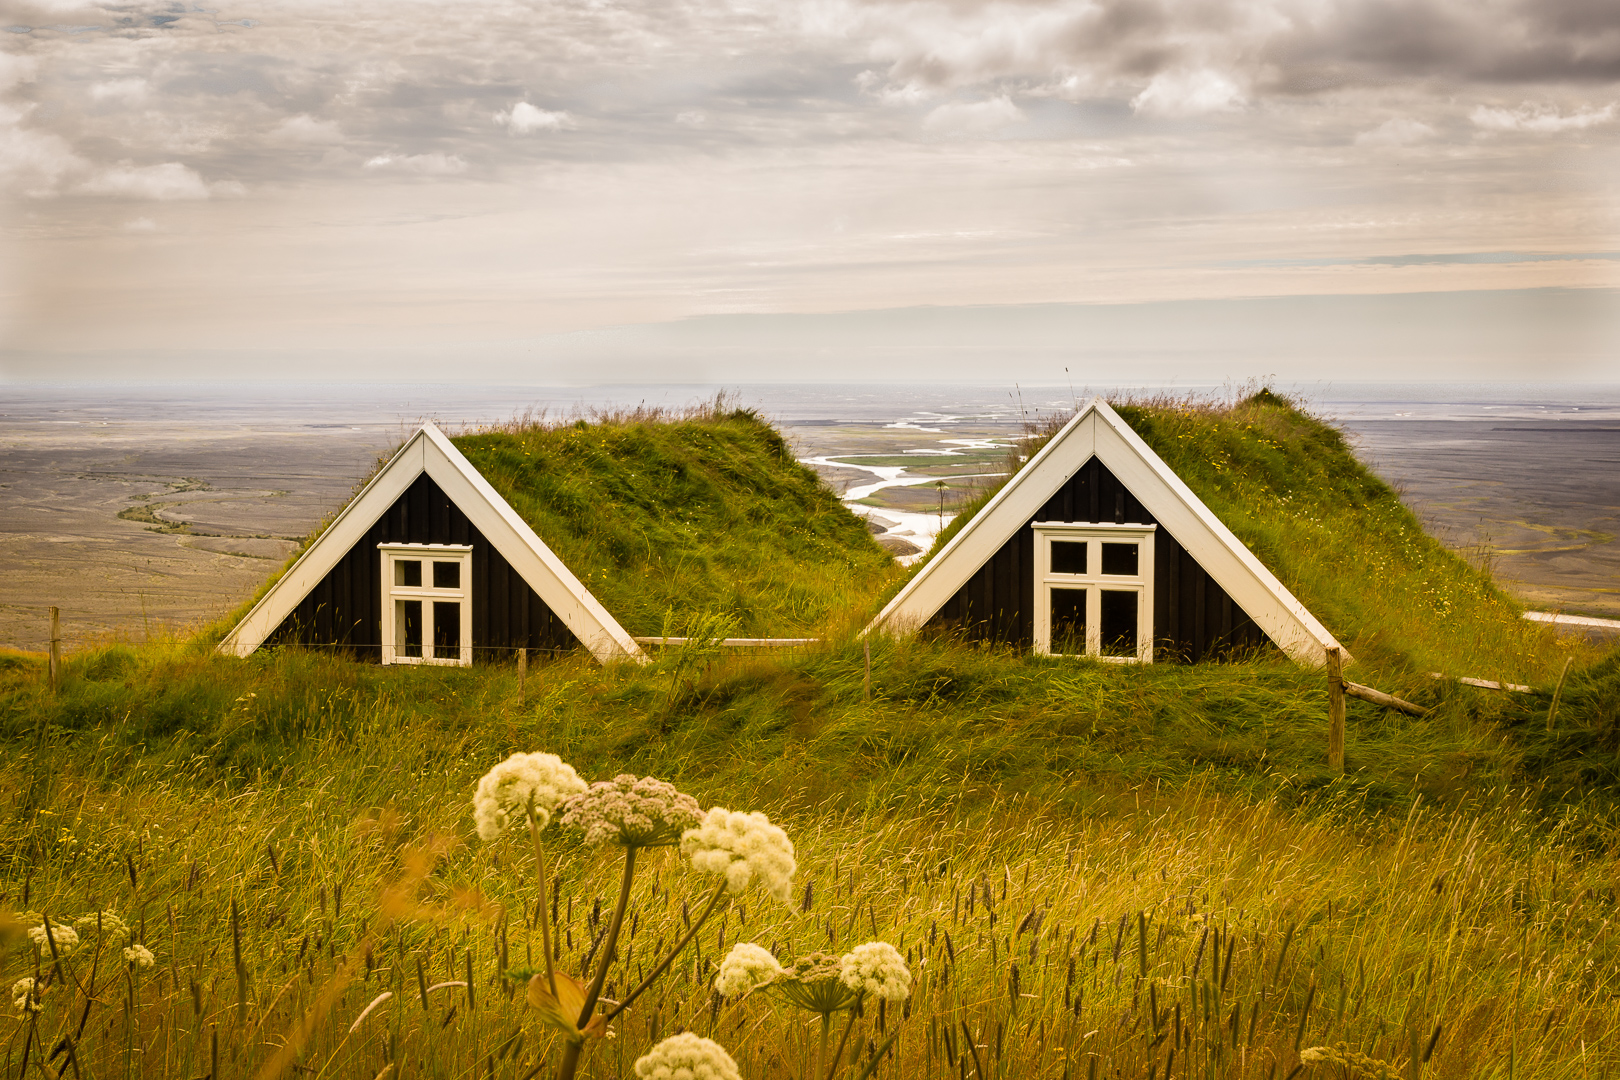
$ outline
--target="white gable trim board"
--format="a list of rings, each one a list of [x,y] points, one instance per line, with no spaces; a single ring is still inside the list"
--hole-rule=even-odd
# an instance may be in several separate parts
[[[413,435],[219,645],[219,652],[242,657],[253,653],[422,474],[427,474],[563,624],[601,662],[617,659],[647,660],[642,650],[592,594],[435,425],[428,423]]]
[[[1305,666],[1323,666],[1327,647],[1341,647],[1334,637],[1213,513],[1105,401],[1095,397],[1041,449],[885,607],[865,631],[905,635],[915,632],[941,609],[1094,455],[1116,478],[1254,622],[1284,653]]]

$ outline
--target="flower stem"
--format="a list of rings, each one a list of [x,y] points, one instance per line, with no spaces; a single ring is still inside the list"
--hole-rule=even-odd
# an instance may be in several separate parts
[[[670,952],[646,977],[642,982],[625,996],[606,1016],[605,1023],[609,1023],[647,989],[668,967],[682,950],[692,939],[717,908],[725,894],[726,880],[722,877],[711,897],[709,903],[687,933],[674,945]]]
[[[616,945],[631,890],[637,851],[637,847],[627,847],[621,889],[604,942],[602,957],[596,974],[589,987],[576,1026],[582,1033],[591,1021],[608,971],[616,955]],[[569,1040],[564,1047],[557,1074],[559,1080],[572,1080],[583,1052],[584,1042],[582,1038]]]
[[[597,973],[588,990],[577,1025],[582,1031],[590,1020],[604,985],[608,969],[616,957],[616,942],[620,933],[631,890],[637,851],[637,847],[626,847],[625,860],[620,892],[609,927],[601,961]]]
[[[528,808],[528,823],[537,863],[537,872],[539,899],[538,917],[541,925],[547,984],[553,999],[557,999],[553,956],[546,905],[546,873],[543,853],[532,803]]]
[[[815,1062],[813,1076],[818,1077],[822,1076],[827,1063],[828,1046],[830,1030],[831,1014],[824,1012],[820,1014],[821,1023],[819,1047]]]
[[[859,999],[849,1010],[849,1020],[845,1028],[830,1066],[825,1076],[825,1080],[832,1080],[841,1062],[842,1056],[856,1021]]]

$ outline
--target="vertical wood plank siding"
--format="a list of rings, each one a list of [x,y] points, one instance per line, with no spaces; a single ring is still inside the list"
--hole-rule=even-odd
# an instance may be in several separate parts
[[[518,646],[555,652],[571,649],[579,645],[572,633],[425,473],[394,503],[270,635],[265,644],[295,643],[336,648],[358,659],[381,661],[381,543],[461,544],[473,547],[471,572],[472,638],[475,662],[511,657]]]
[[[1030,647],[1033,640],[1034,581],[1034,534],[1029,526],[1038,521],[1158,524],[1145,508],[1096,458],[1091,458],[929,620],[929,625],[961,633],[969,638]],[[1265,641],[1263,633],[1162,525],[1155,534],[1154,599],[1155,660],[1191,662],[1216,658],[1235,649],[1258,646]]]

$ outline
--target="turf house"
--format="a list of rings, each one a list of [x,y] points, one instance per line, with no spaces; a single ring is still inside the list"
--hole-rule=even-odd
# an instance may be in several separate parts
[[[244,657],[264,645],[292,643],[340,649],[385,664],[465,665],[526,649],[556,651],[582,646],[599,660],[642,657],[640,647],[576,576],[443,432],[427,422],[403,445],[225,637],[219,651]]]
[[[602,662],[646,659],[640,645],[669,638],[776,639],[820,636],[830,618],[863,605],[894,577],[896,567],[865,527],[764,419],[723,399],[682,409],[644,408],[551,420],[530,417],[450,436],[428,423],[413,436],[283,571],[221,641],[220,651],[242,657],[262,646],[295,645],[338,651],[369,662],[460,665],[512,658],[519,648],[552,655],[583,650]]]
[[[867,629],[903,635],[928,627],[1058,655],[1086,655],[1113,662],[1195,661],[1213,658],[1272,642],[1299,663],[1319,666],[1337,641],[1106,402],[1094,397],[904,586]]]

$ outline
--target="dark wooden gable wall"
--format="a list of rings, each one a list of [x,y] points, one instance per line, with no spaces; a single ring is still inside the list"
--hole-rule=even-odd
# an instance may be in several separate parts
[[[567,650],[578,644],[573,634],[429,476],[423,473],[308,594],[267,639],[267,644],[293,643],[336,648],[361,659],[381,660],[381,556],[377,545],[387,543],[459,544],[472,546],[472,640],[475,662],[510,655],[519,647],[551,651]]]
[[[1159,524],[1129,491],[1093,456],[929,619],[929,625],[954,630],[970,638],[1030,647],[1033,642],[1034,580],[1034,535],[1029,525],[1038,521]],[[1155,659],[1196,662],[1262,643],[1266,639],[1256,624],[1162,526],[1155,532],[1154,603]]]

